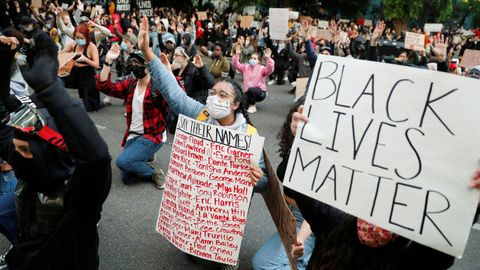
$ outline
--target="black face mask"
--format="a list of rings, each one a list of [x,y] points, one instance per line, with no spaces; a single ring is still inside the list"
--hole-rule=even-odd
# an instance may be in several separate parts
[[[147,75],[145,71],[145,67],[141,66],[133,65],[130,68],[130,69],[135,77],[138,79],[142,79],[143,78]]]
[[[34,158],[24,158],[21,154],[16,151],[14,151],[10,154],[9,158],[9,162],[12,166],[15,174],[17,178],[21,179],[27,182],[33,182],[37,179],[38,179],[37,171],[35,168],[35,163],[33,159]]]

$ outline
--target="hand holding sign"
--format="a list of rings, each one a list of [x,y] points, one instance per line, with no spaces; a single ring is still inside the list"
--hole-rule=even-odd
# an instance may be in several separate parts
[[[251,174],[251,180],[254,185],[256,185],[261,178],[262,178],[264,174],[262,170],[257,166],[252,165],[251,168],[250,172]]]
[[[292,115],[292,119],[290,127],[292,133],[295,137],[299,122],[308,123],[309,119],[306,115],[303,115],[304,105],[301,105],[296,112]]]

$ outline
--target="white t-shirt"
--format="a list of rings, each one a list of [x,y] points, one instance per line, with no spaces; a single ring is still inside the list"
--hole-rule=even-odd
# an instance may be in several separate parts
[[[133,138],[140,135],[137,135],[139,134],[143,134],[144,132],[143,119],[143,109],[144,97],[146,90],[146,88],[140,96],[138,88],[139,84],[138,82],[137,85],[134,91],[134,93],[132,103],[132,116],[130,128],[130,132],[132,132],[139,133],[137,134],[130,133],[127,139],[128,140]]]

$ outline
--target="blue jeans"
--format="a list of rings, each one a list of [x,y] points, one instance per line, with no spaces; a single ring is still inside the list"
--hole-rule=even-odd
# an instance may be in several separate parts
[[[150,179],[154,172],[154,168],[147,164],[147,160],[157,152],[161,147],[163,143],[157,144],[152,141],[141,136],[138,136],[127,141],[122,152],[117,159],[116,162],[117,167],[121,170],[122,176],[122,181],[126,184],[130,184],[134,182]]]
[[[12,169],[11,171],[5,172],[0,172],[0,195],[3,195],[7,193],[14,192],[17,184],[17,179]]]
[[[0,233],[4,235],[12,244],[16,237],[16,233],[15,210],[15,201],[16,197],[14,192],[10,192],[0,196]]]
[[[253,259],[252,264],[253,269],[258,270],[291,270],[289,261],[279,234],[277,232],[269,238],[260,248],[256,253]],[[304,242],[304,255],[297,260],[297,266],[298,270],[304,270],[307,266],[315,244],[315,238],[312,233]],[[299,232],[304,219],[298,208],[294,206],[290,206],[290,209],[296,220],[296,231]]]

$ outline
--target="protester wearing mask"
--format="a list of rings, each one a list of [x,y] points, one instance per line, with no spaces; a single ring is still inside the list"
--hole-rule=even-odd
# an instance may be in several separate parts
[[[208,94],[208,90],[214,85],[214,78],[203,63],[200,55],[196,55],[193,59],[193,64],[190,60],[190,58],[182,47],[178,47],[175,51],[172,67],[173,74],[179,78],[181,83],[184,87],[188,96],[198,101],[203,104],[205,104]]]
[[[161,35],[162,41],[163,46],[161,46],[161,50],[168,58],[170,62],[171,63],[172,63],[174,54],[174,50],[176,46],[175,38],[173,34],[166,32]]]
[[[225,46],[221,43],[217,43],[214,48],[213,53],[212,51],[208,51],[206,47],[204,46],[201,47],[201,52],[205,55],[212,58],[212,63],[209,71],[213,75],[215,79],[223,78],[227,78],[229,74],[230,68],[230,64],[228,60],[224,55],[225,51]]]
[[[271,57],[271,50],[267,48],[265,51],[266,66],[261,65],[258,53],[252,54],[248,64],[241,64],[239,60],[241,52],[240,46],[236,46],[236,54],[232,58],[232,66],[242,74],[243,78],[243,93],[247,96],[248,112],[253,113],[257,111],[255,104],[257,102],[261,102],[266,98],[267,94],[266,78],[273,73],[275,64],[273,59]]]
[[[0,61],[0,94],[2,102],[9,105],[11,109],[18,108],[18,112],[11,118],[9,124],[15,128],[12,151],[9,159],[19,180],[16,195],[17,238],[7,256],[8,269],[30,269],[43,270],[84,269],[93,270],[99,268],[98,248],[99,240],[96,226],[100,218],[101,209],[110,189],[111,179],[110,157],[106,143],[102,139],[93,123],[89,118],[82,105],[68,94],[57,76],[58,64],[57,48],[46,33],[40,32],[33,37],[36,45],[32,53],[34,58],[28,61],[34,64],[22,71],[22,75],[35,92],[36,106],[23,104],[20,100],[9,94],[9,74],[3,69],[12,63],[14,53],[4,53],[5,44],[1,46]],[[14,49],[11,43],[8,49]]]
[[[231,80],[225,80],[217,82],[210,91],[206,106],[188,97],[178,84],[174,77],[169,72],[170,65],[164,54],[160,56],[162,60],[157,58],[149,47],[148,32],[148,22],[145,16],[142,22],[139,37],[139,46],[144,53],[154,86],[164,96],[173,112],[197,119],[204,122],[229,128],[242,132],[252,134],[256,134],[256,129],[249,124],[248,115],[244,110],[244,96],[239,86]],[[255,184],[254,191],[261,191],[267,187],[268,181],[264,173],[265,167],[265,163],[262,156],[259,163],[259,167],[251,165],[251,180]],[[229,265],[224,265],[221,269],[231,269]]]
[[[196,55],[197,53],[197,51],[192,39],[194,39],[193,38],[192,34],[188,33],[184,33],[182,36],[181,47],[184,48],[185,51],[189,57],[192,57]]]
[[[165,175],[160,168],[154,168],[146,162],[161,148],[164,141],[165,121],[168,114],[168,106],[164,99],[152,89],[151,78],[146,68],[143,54],[139,51],[131,53],[129,63],[131,65],[128,69],[132,71],[134,78],[130,77],[114,82],[110,80],[110,70],[111,66],[120,56],[121,51],[118,45],[115,43],[107,54],[104,66],[100,74],[96,79],[96,88],[100,91],[109,96],[126,100],[126,117],[127,129],[121,144],[124,148],[123,151],[116,160],[116,164],[122,174],[122,180],[126,185],[141,181],[153,181],[155,185],[158,189],[163,189],[165,181]]]
[[[75,29],[74,35],[75,39],[75,43],[69,45],[63,52],[73,52],[77,54],[75,66],[72,69],[69,76],[63,78],[67,88],[77,88],[79,92],[79,95],[87,111],[95,111],[101,108],[100,97],[99,93],[95,88],[95,69],[99,69],[99,57],[96,45],[90,41],[90,37],[88,27],[84,24],[80,24]]]

